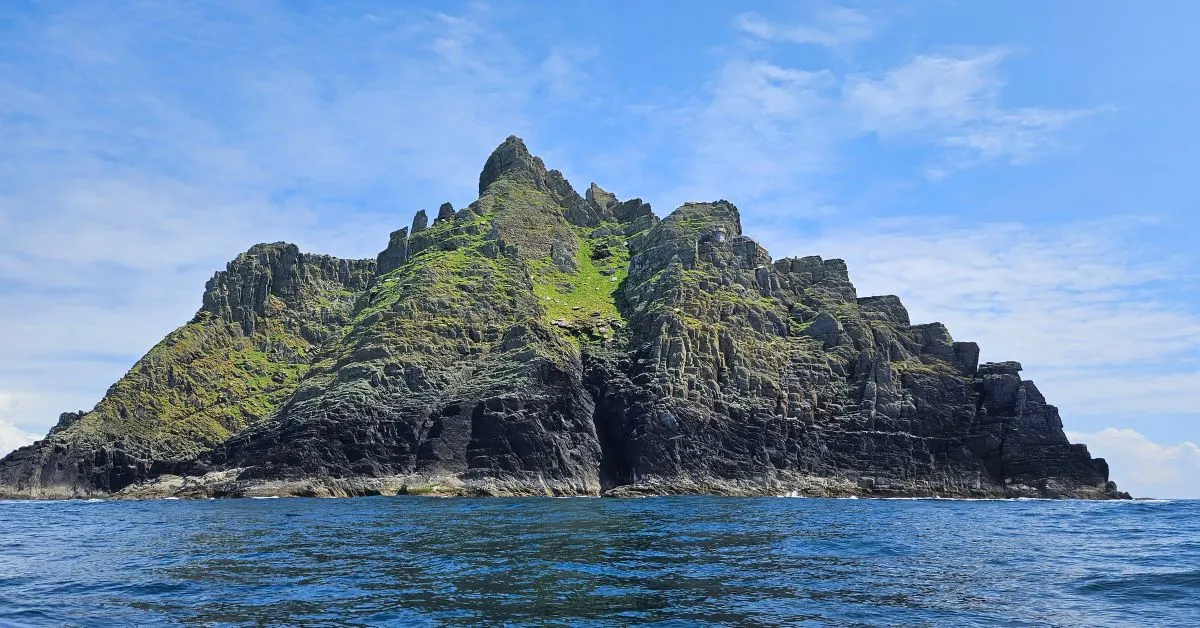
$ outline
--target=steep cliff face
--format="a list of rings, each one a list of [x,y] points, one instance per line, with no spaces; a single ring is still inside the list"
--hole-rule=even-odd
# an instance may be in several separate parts
[[[420,211],[410,227],[394,232],[375,263],[305,255],[284,244],[255,246],[208,283],[200,314],[149,352],[90,413],[66,415],[49,437],[0,461],[0,492],[24,495],[342,495],[384,493],[507,494],[639,494],[701,492],[741,494],[1035,496],[1120,497],[1104,463],[1067,441],[1057,412],[1013,363],[978,365],[979,347],[953,340],[942,324],[912,325],[900,300],[892,296],[858,298],[843,262],[813,257],[775,261],[741,230],[739,211],[727,201],[686,204],[661,221],[638,199],[623,202],[593,184],[583,196],[511,137],[489,157],[479,180],[479,200],[458,211],[444,203],[432,222]]]
[[[108,493],[165,473],[177,473],[181,464],[194,459],[275,410],[293,391],[312,359],[325,344],[339,340],[337,333],[349,319],[353,303],[374,274],[374,262],[301,254],[293,244],[258,244],[233,261],[206,284],[202,307],[192,321],[169,334],[132,367],[91,411],[64,414],[45,440],[15,451],[0,462],[0,492],[36,496],[85,496]]]
[[[1109,491],[1106,463],[1091,459],[1083,445],[1069,445],[1055,408],[1048,406],[1031,382],[1021,381],[1016,363],[977,366],[979,348],[973,343],[956,343],[942,324],[912,325],[903,304],[894,296],[858,298],[843,262],[813,257],[772,261],[764,249],[742,234],[738,212],[730,203],[687,204],[631,244],[632,257],[624,297],[631,328],[628,351],[595,355],[589,380],[597,391],[609,441],[622,443],[610,482],[622,491],[674,492],[679,490],[753,492],[766,483],[812,493],[863,492],[884,495],[933,494],[1089,495]]]

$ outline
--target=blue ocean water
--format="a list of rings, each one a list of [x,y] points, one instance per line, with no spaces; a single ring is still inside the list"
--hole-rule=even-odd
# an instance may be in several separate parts
[[[1105,502],[1045,501],[865,500],[688,497],[640,499],[458,499],[380,498],[186,501],[0,502],[0,625],[234,625],[648,624],[983,625],[1200,625],[1200,501]]]

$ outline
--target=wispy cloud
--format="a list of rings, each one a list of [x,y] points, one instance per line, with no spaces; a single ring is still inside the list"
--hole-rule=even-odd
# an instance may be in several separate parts
[[[999,49],[968,57],[919,56],[908,63],[890,70],[880,77],[854,76],[848,79],[845,89],[847,103],[861,116],[864,130],[886,133],[910,133],[942,125],[956,127],[978,119],[981,111],[991,108],[1002,84],[996,76],[997,65],[1007,54]]]
[[[865,136],[882,139],[883,148],[923,148],[923,163],[916,163],[910,176],[936,181],[963,169],[991,164],[1027,164],[1062,146],[1058,135],[1069,126],[1108,108],[1070,109],[1004,106],[1000,65],[1009,53],[1001,48],[957,56],[921,55],[881,73],[849,72],[832,68],[800,68],[773,60],[770,52],[755,48],[733,52],[715,69],[702,99],[694,99],[681,107],[651,110],[660,126],[674,129],[685,151],[681,169],[684,181],[661,193],[672,201],[723,195],[772,206],[790,202],[791,211],[806,215],[822,212],[817,182],[844,169],[851,151]],[[774,27],[742,14],[737,27],[768,37]],[[807,208],[796,207],[796,199],[804,199]]]
[[[750,231],[778,255],[818,254],[846,259],[860,294],[899,294],[916,322],[944,321],[956,339],[980,342],[985,360],[1021,360],[1051,402],[1061,407],[1068,426],[1091,424],[1095,417],[1135,421],[1140,417],[1193,414],[1200,401],[1200,377],[1193,371],[1200,354],[1200,313],[1179,301],[1189,285],[1179,281],[1185,270],[1168,262],[1140,257],[1128,247],[1129,238],[1153,226],[1127,220],[1098,221],[1034,228],[1017,223],[985,223],[966,226],[950,218],[911,219],[903,221],[877,221],[815,233],[775,225],[761,233]]]
[[[848,77],[844,90],[844,101],[851,115],[855,116],[862,131],[875,134],[886,140],[918,140],[940,145],[960,152],[955,161],[962,168],[961,156],[976,161],[1003,160],[1020,163],[1029,161],[1055,145],[1055,134],[1069,124],[1095,113],[1098,109],[1070,110],[1039,108],[1006,108],[1000,103],[1004,83],[999,74],[999,65],[1009,53],[1002,49],[992,49],[974,54],[958,56],[922,55],[877,77],[862,75]],[[933,170],[935,178],[946,173],[943,167]]]
[[[538,68],[537,78],[544,83],[548,91],[555,96],[565,101],[583,99],[593,96],[588,86],[588,74],[580,69],[599,55],[599,51],[593,47],[567,46],[554,46]]]
[[[837,139],[837,132],[826,124],[831,115],[828,94],[835,78],[828,72],[796,70],[761,61],[735,61],[722,65],[707,91],[707,98],[701,103],[670,113],[670,123],[676,126],[687,148],[683,170],[685,185],[664,195],[680,201],[722,197],[751,199],[789,187],[801,176],[810,175],[824,167]]]
[[[1092,454],[1106,459],[1110,466],[1110,476],[1119,479],[1121,488],[1137,497],[1178,498],[1200,499],[1200,485],[1195,481],[1200,475],[1200,446],[1188,441],[1167,445],[1156,443],[1137,431],[1130,429],[1107,428],[1095,433],[1068,432],[1068,437],[1077,442],[1086,442]]]
[[[34,442],[39,436],[18,428],[11,423],[15,402],[14,395],[0,391],[0,455]]]
[[[834,47],[866,41],[874,35],[874,25],[872,19],[866,14],[853,9],[842,7],[830,7],[814,12],[810,18],[800,23],[781,23],[764,18],[754,13],[744,13],[735,17],[734,26],[739,31],[762,40],[814,45],[828,47]]]
[[[1139,259],[1126,250],[1125,242],[1138,225],[1127,221],[1079,223],[1034,229],[1017,223],[986,223],[962,226],[949,219],[901,220],[828,230],[820,236],[776,243],[781,252],[797,248],[849,260],[856,283],[863,293],[895,292],[905,298],[917,319],[957,318],[953,330],[959,338],[984,340],[984,348],[1003,346],[1012,355],[988,355],[996,360],[1023,357],[1047,368],[1108,367],[1154,362],[1200,349],[1200,315],[1176,304],[1160,286],[1178,280],[1180,269],[1162,262]]]

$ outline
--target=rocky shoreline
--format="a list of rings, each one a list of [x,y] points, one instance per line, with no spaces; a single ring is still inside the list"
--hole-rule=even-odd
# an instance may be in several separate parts
[[[230,470],[197,477],[166,475],[146,483],[131,485],[115,493],[49,493],[27,494],[0,493],[0,499],[157,499],[176,498],[181,499],[295,497],[341,498],[374,496],[482,497],[585,497],[630,498],[697,495],[744,497],[783,497],[905,499],[917,498],[994,499],[1089,499],[1093,500],[1132,499],[1111,486],[1083,487],[1037,487],[1018,485],[1008,487],[904,485],[878,483],[872,478],[849,479],[818,476],[780,478],[768,483],[721,481],[676,483],[657,481],[608,488],[569,486],[552,482],[526,483],[471,479],[466,480],[453,476],[398,476],[378,478],[319,478],[284,480],[238,481],[239,470]]]

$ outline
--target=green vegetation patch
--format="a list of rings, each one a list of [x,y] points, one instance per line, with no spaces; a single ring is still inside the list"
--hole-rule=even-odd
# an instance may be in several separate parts
[[[264,318],[253,334],[244,337],[238,325],[208,316],[173,331],[146,354],[108,393],[95,409],[64,433],[86,439],[116,434],[147,449],[147,454],[164,459],[191,456],[221,441],[247,425],[274,412],[292,392],[307,370],[312,346],[302,338],[288,331],[278,319]]]
[[[929,361],[924,361],[918,358],[891,362],[891,366],[897,370],[900,374],[910,373],[935,376],[948,375],[959,377],[963,376],[951,365],[939,360],[930,359]]]
[[[564,272],[554,265],[549,256],[532,261],[533,290],[543,306],[547,320],[586,324],[590,321],[624,321],[616,303],[617,293],[628,275],[629,253],[624,238],[617,236],[593,238],[588,235],[591,230],[577,228],[578,245],[575,258],[577,271],[573,273]]]

